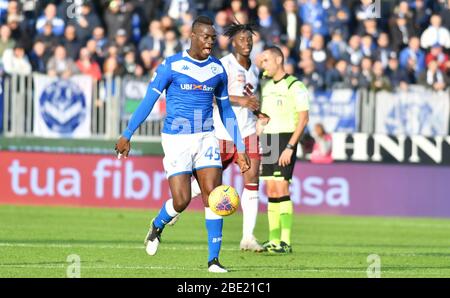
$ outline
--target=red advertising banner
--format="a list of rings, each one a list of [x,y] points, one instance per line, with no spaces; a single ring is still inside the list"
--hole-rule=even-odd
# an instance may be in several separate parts
[[[117,160],[114,156],[69,154],[7,152],[0,152],[0,204],[55,205],[117,207],[142,208],[160,208],[162,203],[171,195],[162,165],[162,157],[131,157],[125,160]],[[438,217],[450,217],[450,197],[448,183],[450,179],[450,167],[424,166],[356,164],[342,163],[327,165],[319,165],[303,162],[297,162],[291,187],[291,196],[297,212],[306,213],[361,215],[423,216]],[[224,171],[223,183],[234,186],[239,192],[242,190],[243,180],[236,166]],[[267,198],[264,194],[264,183],[260,188],[261,209],[265,209]],[[189,209],[202,209],[201,200],[194,199]]]

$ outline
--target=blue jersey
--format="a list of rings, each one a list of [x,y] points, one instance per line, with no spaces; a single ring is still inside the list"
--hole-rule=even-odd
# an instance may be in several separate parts
[[[189,56],[186,50],[164,60],[158,67],[149,86],[144,99],[130,120],[128,127],[122,135],[129,140],[134,132],[147,117],[156,101],[165,89],[166,91],[166,106],[167,114],[162,132],[169,134],[189,134],[214,130],[212,117],[214,96],[218,105],[221,118],[230,134],[233,138],[238,149],[244,149],[234,113],[229,102],[227,87],[227,75],[220,61],[210,55],[206,60],[200,61]]]

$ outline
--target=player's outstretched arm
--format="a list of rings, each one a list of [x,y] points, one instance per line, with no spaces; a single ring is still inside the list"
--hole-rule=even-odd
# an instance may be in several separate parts
[[[163,61],[158,67],[155,73],[152,81],[148,86],[146,94],[144,98],[132,116],[125,131],[123,132],[116,145],[115,149],[119,159],[122,155],[127,157],[130,150],[130,141],[132,136],[136,130],[145,120],[147,118],[164,89],[170,84],[171,78],[169,66]]]

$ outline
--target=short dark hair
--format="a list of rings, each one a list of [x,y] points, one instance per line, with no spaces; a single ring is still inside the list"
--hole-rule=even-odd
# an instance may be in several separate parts
[[[213,26],[214,23],[213,22],[208,16],[201,15],[196,18],[192,24],[192,31],[194,31],[194,28],[199,25],[201,24],[204,25],[208,25]]]
[[[284,65],[284,55],[281,49],[277,46],[273,45],[274,46],[267,46],[265,50],[269,51],[273,54],[282,58],[282,65]]]

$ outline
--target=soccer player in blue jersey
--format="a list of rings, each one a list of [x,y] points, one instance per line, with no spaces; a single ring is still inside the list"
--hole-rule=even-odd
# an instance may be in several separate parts
[[[146,252],[150,255],[155,255],[165,226],[169,222],[189,205],[191,198],[191,178],[193,174],[199,184],[205,209],[206,226],[208,234],[208,272],[228,272],[218,260],[222,239],[223,219],[211,211],[208,204],[208,197],[211,191],[222,183],[222,167],[219,143],[214,134],[212,114],[214,96],[219,109],[221,119],[236,145],[238,152],[237,163],[244,174],[250,167],[250,162],[245,150],[235,116],[229,100],[227,88],[227,75],[220,61],[210,55],[216,38],[216,33],[211,20],[207,17],[200,16],[193,21],[190,49],[167,58],[159,65],[149,86],[145,97],[133,115],[128,125],[116,145],[116,152],[121,156],[127,157],[130,150],[130,140],[134,132],[147,117],[162,92],[166,89],[167,114],[162,132],[162,144],[165,156],[163,162],[173,199],[166,201],[156,218],[152,220],[151,226],[145,240]]]

